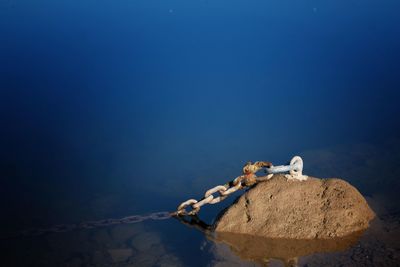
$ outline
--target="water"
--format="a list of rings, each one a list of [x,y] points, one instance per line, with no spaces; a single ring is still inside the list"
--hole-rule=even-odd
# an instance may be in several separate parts
[[[343,251],[301,255],[297,260],[300,266],[342,265],[377,266],[396,266],[399,261],[399,163],[400,159],[399,108],[400,17],[398,1],[249,1],[162,1],[158,0],[116,1],[97,0],[73,1],[32,1],[0,0],[0,178],[1,237],[25,229],[38,228],[162,211],[173,211],[179,203],[190,198],[199,198],[206,189],[233,179],[240,173],[242,165],[249,160],[268,160],[279,166],[295,155],[303,156],[305,174],[320,177],[341,177],[357,187],[380,217],[361,238]],[[1,241],[2,265],[9,266],[217,266],[258,265],[261,259],[250,259],[241,253],[174,219],[73,231]],[[223,203],[203,208],[199,218],[210,225],[221,210],[235,200],[233,195]],[[279,266],[287,260],[266,252],[270,266]]]

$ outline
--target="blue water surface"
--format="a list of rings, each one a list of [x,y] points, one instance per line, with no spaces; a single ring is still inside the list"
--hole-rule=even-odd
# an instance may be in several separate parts
[[[0,0],[0,204],[1,214],[0,231],[3,236],[26,229],[46,228],[53,225],[163,211],[174,211],[179,203],[190,198],[200,198],[206,189],[235,178],[246,161],[266,160],[278,165],[286,163],[295,155],[303,156],[305,173],[317,177],[341,177],[357,187],[382,219],[391,237],[399,237],[399,202],[400,94],[400,2],[388,0],[345,1],[181,0],[59,0]],[[1,248],[9,254],[4,261],[7,266],[250,266],[259,264],[242,258],[227,247],[207,239],[204,234],[173,219],[83,230],[2,241]],[[385,240],[378,244],[368,242],[360,243],[365,248],[361,253],[353,250],[337,254],[311,256],[298,262],[300,266],[342,265],[363,265],[366,257],[375,258],[365,263],[377,266],[395,266],[400,258],[400,243]],[[201,212],[202,219],[211,224],[221,210],[236,198],[232,196],[222,204],[204,207]],[[279,265],[283,261],[271,259],[271,266]]]

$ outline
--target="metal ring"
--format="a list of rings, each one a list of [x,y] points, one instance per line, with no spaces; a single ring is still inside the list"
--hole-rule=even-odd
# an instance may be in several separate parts
[[[223,196],[227,196],[232,193],[233,193],[238,190],[242,188],[242,187],[241,183],[237,183],[236,185],[228,189],[222,193],[220,194]]]
[[[219,185],[209,190],[205,193],[205,198],[206,198],[218,191],[220,194],[220,196],[214,198],[210,201],[207,203],[211,204],[215,204],[226,198],[221,194],[227,190],[227,188],[225,186]]]
[[[196,210],[196,214],[198,212],[199,208],[195,209],[194,207],[194,210],[188,213],[185,209],[188,206],[194,204],[196,204],[198,201],[194,199],[190,199],[184,202],[179,205],[177,211],[177,215],[184,215],[189,214]],[[193,209],[193,206],[192,207]]]
[[[223,195],[219,196],[215,198],[211,201],[210,200],[209,204],[214,204],[219,203],[219,202],[224,200],[227,196],[221,196]]]
[[[209,195],[209,196],[204,198],[200,201],[192,205],[192,208],[195,209],[200,209],[200,207],[204,205],[205,204],[206,204],[210,203],[213,199],[214,198],[213,195]]]
[[[241,184],[241,181],[246,177],[243,175],[236,177],[232,182],[232,183],[235,187],[237,184]]]
[[[300,173],[301,175],[303,167],[303,162],[301,157],[297,156],[296,156],[291,159],[290,164],[292,167],[291,171],[290,169],[290,174],[292,175],[296,175]]]

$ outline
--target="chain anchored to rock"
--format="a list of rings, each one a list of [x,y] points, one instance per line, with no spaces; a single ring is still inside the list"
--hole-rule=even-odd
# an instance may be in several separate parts
[[[215,204],[225,199],[231,194],[241,189],[250,187],[256,183],[268,180],[275,174],[289,172],[284,176],[288,179],[296,179],[302,181],[307,180],[307,176],[302,174],[303,164],[301,157],[295,156],[291,160],[289,165],[273,166],[270,162],[258,161],[254,163],[248,162],[243,168],[243,174],[237,177],[233,180],[223,185],[219,185],[212,188],[205,192],[204,197],[199,200],[194,199],[190,199],[180,204],[175,212],[157,212],[145,215],[134,215],[117,219],[112,218],[95,221],[89,221],[76,224],[65,224],[57,225],[48,228],[34,229],[19,232],[7,237],[0,237],[0,239],[5,239],[28,236],[38,236],[49,233],[56,233],[65,232],[82,229],[89,229],[121,224],[129,224],[142,222],[146,220],[164,220],[172,217],[189,215],[192,216],[197,214],[202,206],[206,204]],[[267,176],[256,177],[256,173],[263,169]],[[185,210],[188,206],[192,207],[190,211]],[[213,196],[218,192],[219,196]]]
[[[174,215],[180,216],[191,215],[195,215],[199,212],[201,207],[206,204],[215,204],[225,199],[229,195],[241,189],[249,187],[259,182],[271,179],[274,174],[290,172],[284,176],[290,180],[296,179],[302,181],[307,180],[307,176],[302,174],[303,164],[301,157],[295,156],[291,160],[289,165],[273,166],[270,162],[258,161],[254,163],[248,162],[243,168],[243,175],[239,176],[233,180],[223,185],[219,185],[212,188],[205,192],[204,197],[199,200],[191,199],[181,203],[178,207]],[[255,174],[263,168],[268,175],[259,177]],[[189,205],[192,210],[188,211],[186,209]],[[214,197],[215,192],[220,195]]]

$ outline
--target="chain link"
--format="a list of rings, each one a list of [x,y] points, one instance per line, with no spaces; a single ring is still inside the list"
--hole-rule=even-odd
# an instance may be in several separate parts
[[[303,162],[300,156],[296,156],[291,159],[290,165],[274,166],[270,162],[258,161],[254,163],[248,162],[243,168],[243,175],[236,177],[235,179],[224,185],[218,185],[206,191],[203,198],[198,201],[195,199],[190,199],[180,204],[175,213],[176,216],[183,216],[188,215],[193,216],[197,214],[202,206],[206,204],[215,204],[220,202],[228,196],[236,191],[253,185],[257,183],[271,179],[273,175],[278,173],[289,172],[286,176],[286,178],[291,179],[306,180],[308,176],[302,175]],[[265,168],[265,172],[269,175],[258,177],[254,174],[263,168]],[[190,206],[193,210],[188,211],[185,209]],[[214,193],[220,193],[215,198]]]
[[[247,173],[249,174],[242,175],[237,177],[233,180],[224,185],[218,185],[212,188],[205,192],[204,197],[199,201],[194,199],[190,199],[180,204],[176,212],[176,215],[181,216],[187,215],[191,215],[191,216],[195,215],[199,212],[201,207],[206,204],[214,204],[218,203],[226,198],[231,194],[242,188],[248,187],[254,184],[256,182],[252,182],[252,180],[256,181],[254,173]],[[186,207],[191,206],[192,210],[187,212],[186,208]],[[214,197],[214,193],[219,193],[219,196]]]
[[[190,199],[180,204],[177,209],[176,214],[177,216],[191,215],[191,216],[195,215],[199,212],[201,207],[206,204],[214,204],[218,203],[223,200],[229,195],[242,188],[246,186],[241,183],[242,179],[237,180],[239,177],[234,180],[230,182],[225,185],[218,185],[210,189],[205,193],[203,198],[198,201],[194,199]],[[189,205],[192,209],[191,211],[187,211],[186,209]],[[219,196],[216,197],[212,194],[219,192]],[[232,184],[232,186],[228,185]]]

